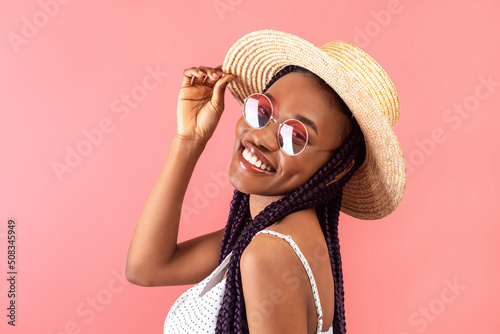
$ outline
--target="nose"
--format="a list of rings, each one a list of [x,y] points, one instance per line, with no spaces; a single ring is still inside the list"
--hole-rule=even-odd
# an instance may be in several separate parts
[[[261,149],[263,148],[268,151],[272,152],[278,150],[279,148],[277,140],[277,133],[279,126],[273,118],[272,121],[264,127],[260,129],[256,129],[252,130],[251,135],[255,145]]]

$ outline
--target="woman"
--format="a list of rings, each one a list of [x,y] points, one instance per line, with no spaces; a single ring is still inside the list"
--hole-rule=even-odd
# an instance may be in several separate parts
[[[337,41],[318,47],[294,35],[272,30],[263,30],[247,34],[234,44],[220,67],[194,67],[185,70],[178,101],[177,115],[178,127],[163,168],[147,200],[133,236],[127,260],[127,278],[133,283],[146,286],[198,284],[187,291],[174,303],[166,317],[164,333],[345,333],[344,294],[338,231],[339,211],[361,219],[379,219],[391,213],[400,202],[405,184],[404,161],[398,141],[392,129],[399,115],[399,101],[393,85],[383,69],[368,55],[351,44]],[[235,189],[228,220],[224,229],[177,244],[178,229],[183,197],[196,162],[214,131],[224,109],[224,93],[226,85],[243,109],[243,115],[237,123],[234,151],[228,177]]]

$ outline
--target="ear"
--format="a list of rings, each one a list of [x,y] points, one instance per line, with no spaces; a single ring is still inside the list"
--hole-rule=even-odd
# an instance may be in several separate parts
[[[341,178],[353,167],[355,160],[353,159],[349,165],[341,172],[331,181],[327,184],[325,185],[327,186],[337,181]]]

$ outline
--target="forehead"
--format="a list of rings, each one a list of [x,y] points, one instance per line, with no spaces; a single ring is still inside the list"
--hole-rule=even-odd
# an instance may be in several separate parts
[[[305,74],[290,72],[279,79],[265,92],[272,96],[271,99],[275,108],[275,117],[282,121],[295,115],[306,117],[315,123],[318,130],[318,135],[332,143],[340,145],[340,136],[347,120],[345,115],[340,112],[334,103],[332,95],[327,90],[322,88],[315,78]]]

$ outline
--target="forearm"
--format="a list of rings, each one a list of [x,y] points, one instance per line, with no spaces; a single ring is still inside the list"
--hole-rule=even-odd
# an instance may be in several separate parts
[[[130,271],[146,275],[156,268],[167,265],[176,250],[182,203],[190,178],[197,162],[205,146],[205,143],[185,139],[175,136],[171,144],[170,150],[159,175],[148,197],[138,220],[130,245],[127,260],[127,269],[128,275],[136,275]]]

